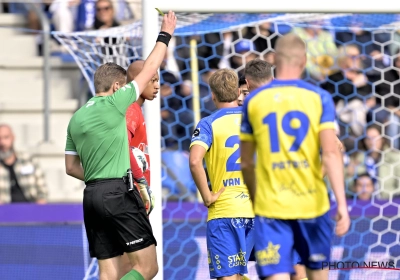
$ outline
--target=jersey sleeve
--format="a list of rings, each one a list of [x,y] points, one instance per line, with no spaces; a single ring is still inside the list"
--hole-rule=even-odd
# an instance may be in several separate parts
[[[211,147],[212,143],[213,136],[212,131],[211,124],[204,119],[202,119],[198,124],[196,128],[193,133],[191,141],[190,148],[194,145],[199,145],[203,147],[207,150]]]
[[[321,131],[327,129],[334,129],[336,128],[335,123],[335,116],[336,118],[335,108],[333,100],[331,96],[328,92],[324,91],[323,91],[321,95],[320,94],[321,98],[322,111],[320,121],[319,131]]]
[[[76,147],[71,136],[70,130],[70,126],[68,126],[67,131],[67,137],[66,141],[65,154],[74,155],[78,155],[77,150],[76,152]]]
[[[248,112],[248,106],[250,98],[248,98],[244,100],[244,101],[242,109],[242,120],[241,125],[240,140],[243,141],[253,141],[253,129],[249,119]]]
[[[128,108],[131,104],[137,100],[140,95],[139,89],[137,84],[134,80],[121,88],[113,94],[109,96],[109,99],[112,104],[124,115],[125,115]]]
[[[129,143],[132,139],[132,138],[135,134],[138,124],[139,119],[137,111],[135,109],[134,104],[127,109],[126,116],[126,122],[128,130],[130,133],[132,137],[129,137]]]

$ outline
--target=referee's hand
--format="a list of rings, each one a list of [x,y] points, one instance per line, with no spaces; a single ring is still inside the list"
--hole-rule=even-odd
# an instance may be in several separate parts
[[[174,12],[170,11],[166,14],[164,15],[161,27],[161,31],[165,32],[171,35],[172,36],[176,27],[177,19]]]

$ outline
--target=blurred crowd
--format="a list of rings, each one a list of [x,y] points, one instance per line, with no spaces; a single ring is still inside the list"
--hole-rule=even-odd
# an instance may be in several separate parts
[[[166,150],[163,156],[163,163],[166,168],[163,172],[165,187],[170,196],[182,194],[188,188],[195,194],[195,188],[189,174],[187,159],[187,153],[193,129],[194,118],[192,93],[197,87],[200,97],[201,118],[213,113],[216,109],[212,101],[208,84],[209,77],[216,69],[227,68],[235,69],[241,77],[246,62],[259,57],[274,65],[274,49],[276,40],[284,33],[294,32],[302,37],[307,44],[308,63],[303,78],[307,81],[317,85],[331,93],[336,106],[338,130],[338,134],[345,147],[346,178],[349,196],[365,200],[370,200],[374,192],[380,199],[388,199],[400,195],[400,83],[400,31],[368,31],[360,27],[360,23],[355,19],[348,30],[322,29],[323,22],[311,22],[308,27],[289,27],[267,22],[233,31],[192,36],[176,36],[171,44],[174,49],[166,58],[161,68],[161,85],[160,89],[163,145]],[[68,32],[79,30],[101,29],[119,26],[121,18],[125,18],[126,8],[120,6],[124,1],[99,0],[95,1],[77,0],[68,2],[55,0],[48,4],[44,4],[40,7],[48,12],[54,30]],[[190,64],[190,40],[197,41],[197,50],[200,82],[198,86],[192,83]],[[30,9],[19,9],[12,3],[5,7],[6,11],[27,13],[30,29],[40,29],[37,18]],[[176,163],[173,168],[188,175],[180,185],[176,183],[176,178],[182,177],[169,168],[172,159]],[[108,40],[107,44],[118,44],[117,40]]]

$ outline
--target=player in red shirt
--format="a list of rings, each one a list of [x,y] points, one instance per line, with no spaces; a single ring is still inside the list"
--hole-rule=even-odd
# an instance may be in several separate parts
[[[144,173],[139,166],[132,152],[130,150],[130,159],[133,176],[139,188],[144,185],[148,188],[150,185],[150,160],[148,150],[148,146],[146,128],[144,116],[141,107],[146,100],[150,101],[156,98],[160,87],[159,84],[159,74],[156,72],[138,100],[129,107],[126,114],[126,118],[129,142],[130,147],[134,147],[140,149],[145,154],[148,165]],[[130,65],[127,70],[127,82],[133,81],[143,68],[144,64],[144,60],[137,60]],[[148,214],[153,210],[153,206],[150,200],[145,201],[150,198],[151,194],[149,194],[150,197],[143,199]],[[143,192],[141,192],[142,196],[143,197]]]
[[[147,197],[143,197],[147,192],[140,191],[140,188],[149,190],[150,182],[150,162],[148,150],[148,146],[146,128],[143,112],[141,107],[146,100],[152,100],[157,97],[159,89],[159,76],[157,71],[137,101],[128,107],[126,114],[126,118],[128,135],[131,168],[136,185],[140,192],[148,214],[153,210],[153,206],[150,200],[151,194],[149,192]],[[127,70],[127,82],[132,81],[141,71],[144,65],[144,60],[139,60],[132,63]],[[131,146],[140,149],[145,154],[148,165],[145,172],[140,168],[135,157],[131,150]],[[127,273],[132,269],[132,265],[126,253],[121,258],[121,266],[123,271]]]

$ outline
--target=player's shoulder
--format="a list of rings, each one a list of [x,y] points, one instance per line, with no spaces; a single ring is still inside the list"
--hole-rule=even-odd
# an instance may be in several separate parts
[[[142,110],[142,109],[140,105],[136,102],[133,103],[127,108],[133,111],[139,111],[141,114]]]
[[[298,80],[298,85],[297,87],[313,92],[318,95],[321,96],[331,96],[330,93],[318,86],[307,82],[302,80]]]
[[[241,107],[236,107],[232,108],[223,108],[216,111],[210,115],[201,119],[198,126],[206,126],[212,128],[212,124],[216,121],[220,119],[225,116],[232,115],[232,114],[239,115],[243,112],[242,111]]]
[[[248,102],[262,92],[268,91],[269,92],[275,92],[280,90],[280,88],[285,88],[290,87],[296,89],[308,91],[321,97],[329,97],[331,96],[328,92],[321,88],[313,84],[312,84],[300,79],[288,80],[282,80],[276,79],[270,82],[270,83],[260,87],[254,91],[247,97],[245,101],[248,100]]]
[[[214,112],[214,113],[207,117],[209,122],[212,123],[226,116],[233,115],[241,114],[242,112],[242,111],[241,107],[233,107],[231,108],[222,108]]]

